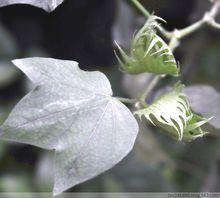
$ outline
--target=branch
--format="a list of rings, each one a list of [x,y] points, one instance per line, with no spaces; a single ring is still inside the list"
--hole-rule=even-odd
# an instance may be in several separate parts
[[[214,28],[217,29],[219,29],[220,31],[220,24],[218,23],[213,20],[209,25]]]
[[[212,0],[213,4],[213,5],[210,11],[206,12],[202,18],[203,19],[201,19],[193,24],[185,28],[180,30],[176,29],[173,31],[168,31],[161,26],[158,27],[158,29],[163,36],[168,39],[171,40],[175,37],[177,41],[193,33],[201,28],[206,25],[208,25],[211,27],[218,29],[220,29],[220,23],[219,25],[216,21],[215,23],[215,19],[219,12],[220,8],[220,0]],[[150,12],[145,9],[141,3],[137,0],[130,0],[141,13],[147,18],[149,18],[151,14],[150,13]]]
[[[136,99],[132,99],[119,97],[116,97],[118,100],[126,104],[133,104],[133,105],[138,101]]]
[[[208,25],[214,28],[220,29],[220,24],[216,23],[215,20],[216,16],[219,14],[220,6],[220,0],[215,0],[217,1],[214,1],[213,5],[210,10],[211,11],[206,12],[202,18],[203,19],[201,19],[193,24],[183,29],[179,30],[177,30],[177,29],[173,31],[173,34],[170,39],[172,39],[172,37],[176,37],[179,40],[193,33],[206,25]]]
[[[145,9],[141,3],[137,0],[130,0],[141,13],[147,18],[149,18],[151,14],[150,13],[150,12]]]
[[[130,0],[139,11],[147,18],[149,18],[151,16],[150,12],[146,9],[144,7],[138,0]],[[172,32],[170,32],[165,29],[161,26],[159,26],[157,27],[160,32],[164,37],[168,39],[172,36]]]
[[[151,92],[155,87],[161,79],[163,77],[160,75],[155,75],[148,86],[147,86],[145,90],[144,89],[139,99],[139,103],[141,107],[145,108],[147,107],[146,100],[146,99]]]

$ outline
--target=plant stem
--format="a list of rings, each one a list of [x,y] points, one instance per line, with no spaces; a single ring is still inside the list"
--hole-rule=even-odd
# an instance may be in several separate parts
[[[214,28],[217,29],[219,29],[220,31],[220,24],[214,21],[209,24],[209,25]]]
[[[181,30],[177,30],[179,31],[179,39],[180,39],[187,36],[196,31],[204,25],[205,25],[205,21],[202,19],[189,26]]]
[[[183,29],[179,30],[175,29],[174,31],[170,32],[166,30],[161,26],[158,27],[158,29],[162,34],[164,37],[170,40],[174,37],[175,37],[179,40],[193,33],[198,30],[205,25],[208,25],[214,28],[219,29],[220,29],[220,24],[216,23],[214,19],[218,15],[220,7],[220,0],[215,0],[212,7],[210,11],[205,13],[202,19],[187,27]],[[137,0],[130,0],[141,13],[147,18],[149,18],[150,14],[150,12],[145,9],[141,3]]]
[[[151,17],[150,16],[150,14],[138,0],[130,0],[142,14],[147,18]]]
[[[118,100],[124,103],[129,104],[134,104],[138,101],[136,99],[132,99],[119,97],[116,97]]]
[[[218,15],[220,7],[220,0],[214,0],[214,2],[213,6],[210,11],[211,12],[209,12],[211,17],[214,18]]]
[[[207,25],[211,26],[211,27],[219,29],[220,28],[220,24],[219,24],[215,22],[215,18],[218,14],[220,9],[220,0],[216,0],[210,10],[211,11],[206,12],[202,18],[203,19],[201,19],[193,24],[183,29],[179,30],[174,30],[173,35],[170,39],[175,36],[176,36],[178,40],[179,40],[195,32],[204,26]],[[178,35],[174,33],[176,31],[177,34],[178,32]]]
[[[160,80],[162,77],[161,75],[155,75],[148,86],[147,86],[145,90],[143,90],[143,92],[140,97],[139,101],[141,105],[141,106],[146,107],[146,99],[157,84]]]
[[[172,37],[170,40],[169,44],[169,48],[170,48],[173,53],[177,47],[178,47],[180,43],[178,39],[176,37]]]
[[[146,9],[144,7],[138,0],[130,0],[139,11],[147,18],[149,18],[151,16],[150,12]],[[161,26],[159,26],[157,27],[160,32],[165,38],[169,39],[171,37],[172,33],[173,32],[170,32],[165,29]]]

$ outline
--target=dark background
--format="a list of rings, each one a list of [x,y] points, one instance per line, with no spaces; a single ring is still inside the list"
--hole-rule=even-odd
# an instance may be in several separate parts
[[[10,60],[17,58],[35,56],[42,56],[79,61],[81,68],[91,70],[101,70],[109,77],[116,95],[130,95],[126,91],[126,82],[122,74],[118,72],[118,66],[113,52],[114,48],[114,39],[126,47],[130,42],[129,38],[138,27],[144,22],[144,18],[126,1],[118,0],[67,0],[50,14],[40,9],[26,5],[17,5],[0,8],[0,121],[4,120],[16,102],[28,92],[32,86],[22,73],[11,64]],[[169,138],[149,127],[145,127],[131,154],[122,161],[119,165],[94,179],[76,187],[71,191],[104,191],[160,192],[169,191],[220,191],[219,179],[220,173],[219,139],[212,137],[202,139],[186,145],[176,143]],[[51,191],[52,187],[53,175],[51,170],[53,153],[32,146],[0,142],[0,192],[24,192],[28,191],[32,192]],[[209,84],[219,90],[220,55],[220,32],[205,27],[204,29],[183,40],[181,47],[176,52],[176,56],[182,64],[183,72],[182,80],[188,85],[193,84]],[[175,28],[182,28],[201,18],[203,14],[211,5],[207,0],[142,0],[142,2],[150,12],[155,11],[156,15],[160,16],[168,22],[166,27],[171,30]]]

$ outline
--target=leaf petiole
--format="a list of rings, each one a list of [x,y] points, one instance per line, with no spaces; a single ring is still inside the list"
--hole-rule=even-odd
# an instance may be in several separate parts
[[[120,97],[116,97],[117,99],[123,103],[128,104],[135,104],[137,101],[137,99],[132,99]]]

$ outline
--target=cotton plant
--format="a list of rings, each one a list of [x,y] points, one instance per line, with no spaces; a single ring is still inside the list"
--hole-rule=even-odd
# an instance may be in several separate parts
[[[90,72],[81,70],[78,62],[38,57],[13,60],[13,64],[21,70],[35,84],[35,88],[29,93],[16,105],[0,128],[0,139],[34,145],[41,148],[55,151],[54,185],[53,194],[57,195],[74,186],[93,178],[111,168],[123,159],[133,148],[139,129],[136,119],[146,120],[179,143],[188,143],[209,133],[203,127],[212,117],[205,118],[195,112],[191,107],[187,96],[183,91],[184,85],[178,81],[171,90],[158,97],[150,104],[146,102],[150,94],[162,77],[169,75],[175,78],[181,75],[181,70],[173,52],[181,44],[181,39],[206,25],[219,29],[219,24],[214,20],[220,8],[220,1],[214,1],[211,10],[207,12],[201,20],[183,29],[170,32],[163,28],[162,24],[164,20],[159,17],[152,15],[136,0],[130,0],[144,15],[147,19],[144,25],[136,32],[131,40],[131,48],[129,53],[125,52],[117,43],[116,56],[122,72],[133,75],[144,73],[156,74],[154,78],[136,98],[132,99],[113,96],[110,82],[104,74],[98,71]],[[27,3],[51,11],[63,1],[36,1],[2,0],[0,7],[17,3]],[[134,112],[129,109],[126,104],[133,106]],[[163,41],[164,36],[170,43]]]

